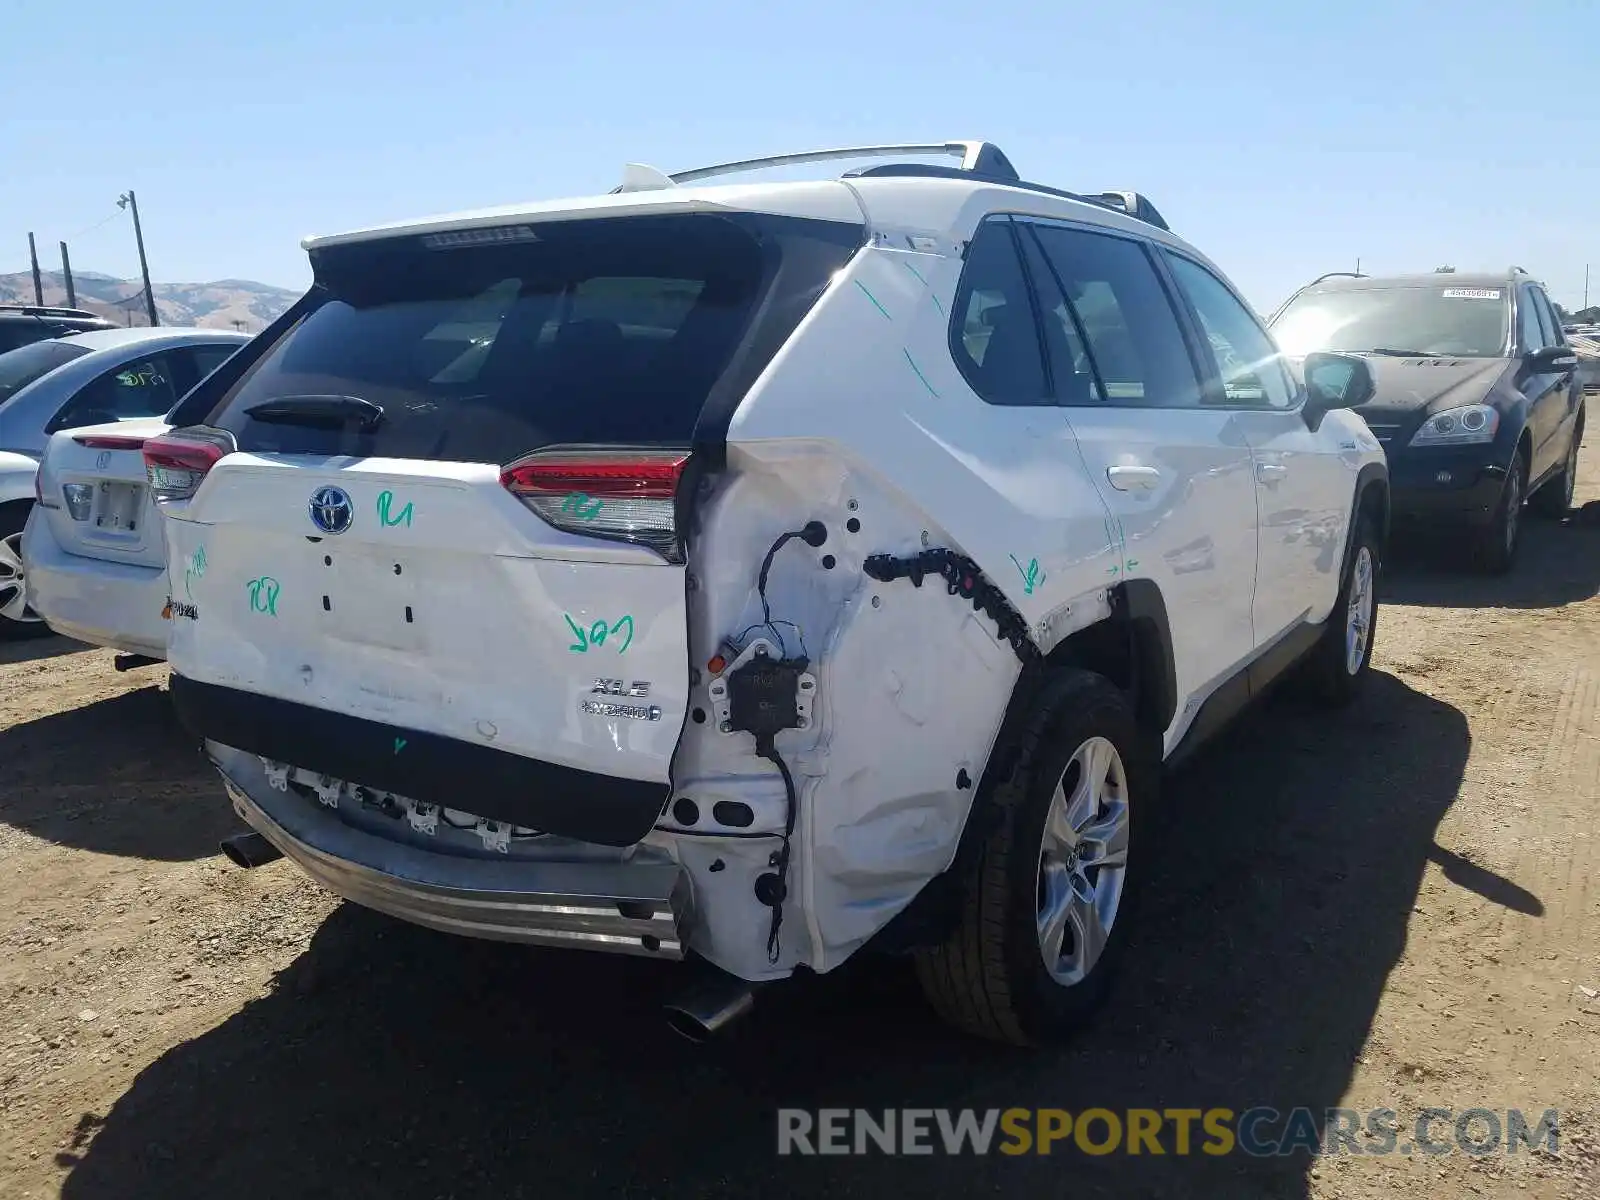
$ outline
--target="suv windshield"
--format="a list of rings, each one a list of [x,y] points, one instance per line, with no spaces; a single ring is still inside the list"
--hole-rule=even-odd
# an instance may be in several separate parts
[[[228,391],[210,423],[234,432],[241,449],[267,452],[337,454],[502,463],[541,446],[562,443],[689,444],[706,399],[729,366],[773,277],[774,247],[793,245],[779,218],[727,219],[719,216],[677,215],[597,219],[513,227],[516,237],[409,237],[331,247],[315,253],[314,306]],[[826,273],[841,267],[860,239],[817,223],[828,249]],[[812,271],[807,304],[827,275]]]
[[[1291,357],[1316,351],[1401,351],[1425,356],[1498,357],[1506,353],[1510,329],[1510,289],[1506,287],[1465,287],[1442,284],[1434,286],[1374,287],[1302,294],[1290,302],[1272,323],[1271,330],[1281,349]]]
[[[14,394],[56,368],[89,352],[87,348],[53,340],[40,341],[0,354],[0,404],[4,404]]]

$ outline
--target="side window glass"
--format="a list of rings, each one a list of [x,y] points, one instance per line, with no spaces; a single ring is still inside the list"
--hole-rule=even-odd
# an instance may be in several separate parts
[[[973,390],[989,404],[1009,406],[1047,405],[1053,401],[1047,396],[1039,333],[1010,222],[990,220],[981,225],[968,250],[967,259],[954,304],[950,346],[957,365]]]
[[[234,354],[239,347],[229,344],[193,346],[190,351],[195,365],[195,381],[203,379]]]
[[[1523,287],[1518,291],[1518,322],[1520,339],[1524,354],[1541,348],[1547,344],[1540,318],[1534,292],[1531,288]]]
[[[1064,296],[1030,226],[1019,222],[1024,258],[1043,321],[1044,342],[1055,396],[1060,404],[1083,405],[1104,402],[1105,395],[1094,369],[1094,363],[1076,316]]]
[[[1278,349],[1244,305],[1213,273],[1184,257],[1168,253],[1167,258],[1179,286],[1197,314],[1216,365],[1226,401],[1230,405],[1284,409],[1295,407],[1296,391],[1290,384]]]
[[[1545,345],[1556,346],[1565,344],[1565,338],[1555,313],[1552,308],[1548,298],[1541,289],[1534,289],[1532,293],[1539,310]]]
[[[49,431],[140,417],[163,415],[173,407],[180,393],[171,354],[156,354],[128,361],[104,373],[83,387],[59,410],[49,426]]]
[[[1079,330],[1103,390],[1084,400],[1062,394],[1062,403],[1089,403],[1102,395],[1101,403],[1141,407],[1193,407],[1202,403],[1202,392],[1176,316],[1155,269],[1140,242],[1061,226],[1039,225],[1033,227],[1053,277]]]

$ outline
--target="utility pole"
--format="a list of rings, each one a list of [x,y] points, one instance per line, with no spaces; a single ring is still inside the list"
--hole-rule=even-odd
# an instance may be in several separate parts
[[[63,241],[59,242],[67,301],[67,307],[76,307],[77,302],[67,243]]]
[[[29,231],[28,236],[32,274],[36,304],[42,307],[44,303],[41,274],[36,249],[35,238],[33,233]]]
[[[146,304],[150,327],[157,327],[159,323],[142,236],[142,230],[134,191],[130,190],[118,198],[118,208],[126,208],[131,210],[140,262]]]
[[[1586,263],[1585,266],[1583,309],[1589,308],[1589,287],[1590,265]]]
[[[1361,260],[1359,256],[1357,256],[1355,264],[1355,273],[1358,277],[1360,274],[1360,268]]]

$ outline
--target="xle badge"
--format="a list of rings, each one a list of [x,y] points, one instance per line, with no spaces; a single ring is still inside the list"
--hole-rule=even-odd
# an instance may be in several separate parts
[[[621,679],[598,678],[591,690],[592,694],[638,698],[648,697],[651,684],[647,681],[633,681],[630,687]]]

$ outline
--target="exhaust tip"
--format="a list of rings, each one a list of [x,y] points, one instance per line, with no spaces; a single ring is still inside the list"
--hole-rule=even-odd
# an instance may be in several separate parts
[[[159,664],[162,660],[138,654],[127,653],[117,655],[113,660],[113,668],[118,672],[125,672],[131,670]]]
[[[282,852],[259,833],[251,832],[231,836],[222,840],[219,844],[220,851],[235,865],[243,869],[252,869],[272,862],[282,857]]]
[[[754,993],[749,985],[730,976],[711,980],[688,992],[684,996],[665,1005],[665,1016],[669,1029],[695,1044],[704,1044],[751,1011],[754,1005]]]

